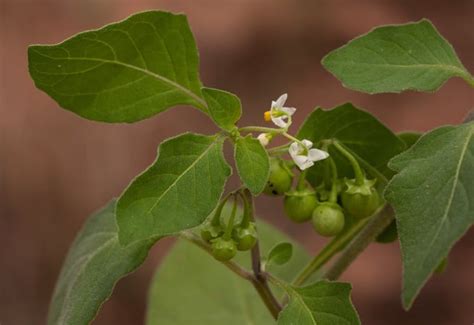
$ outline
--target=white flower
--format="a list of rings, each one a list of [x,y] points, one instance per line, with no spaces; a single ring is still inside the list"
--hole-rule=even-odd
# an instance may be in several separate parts
[[[264,147],[268,145],[273,136],[269,133],[261,133],[257,138],[260,142],[263,147],[264,145]]]
[[[305,139],[300,142],[302,143],[294,142],[289,146],[289,153],[292,158],[299,168],[302,170],[306,169],[314,165],[314,162],[328,158],[329,154],[325,151],[317,149],[311,149],[314,144],[310,141]]]
[[[283,107],[287,99],[287,94],[282,94],[276,101],[272,101],[271,110],[266,112],[264,116],[266,121],[272,120],[273,123],[279,127],[283,128],[287,128],[291,123],[291,117],[296,110],[296,108],[290,107]]]

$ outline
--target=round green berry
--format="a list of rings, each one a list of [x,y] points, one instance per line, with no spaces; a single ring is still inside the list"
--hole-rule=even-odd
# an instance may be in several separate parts
[[[245,251],[249,250],[254,247],[257,241],[257,233],[255,225],[252,221],[247,227],[240,226],[234,227],[232,236],[234,240],[237,244],[237,249],[240,251]]]
[[[231,239],[228,240],[221,237],[220,238],[214,239],[212,242],[212,254],[214,258],[220,261],[227,261],[233,258],[236,254],[237,250],[236,243]]]
[[[344,214],[340,206],[334,203],[329,202],[325,202],[320,204],[314,209],[312,217],[312,221],[314,228],[320,235],[329,237],[334,236],[341,232],[344,227]]]
[[[264,192],[265,194],[277,196],[278,195],[282,195],[286,192],[290,190],[292,183],[293,175],[289,169],[281,159],[273,158],[270,161],[270,172],[269,176]]]
[[[380,197],[377,191],[373,186],[375,182],[374,180],[365,180],[363,185],[356,184],[355,180],[346,180],[347,189],[341,194],[341,200],[343,208],[348,212],[348,214],[358,219],[363,219],[372,215],[373,215],[380,205]]]
[[[289,218],[294,221],[300,223],[304,222],[311,219],[313,212],[316,207],[318,203],[315,193],[311,191],[294,191],[286,194],[284,201],[284,209]]]

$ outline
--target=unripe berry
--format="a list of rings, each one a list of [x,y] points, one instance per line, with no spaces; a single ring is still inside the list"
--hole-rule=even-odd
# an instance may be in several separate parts
[[[311,219],[313,212],[316,207],[318,202],[314,192],[305,190],[303,191],[295,191],[288,193],[285,197],[284,204],[284,208],[286,213],[290,219],[296,222],[301,223]]]
[[[273,158],[270,161],[270,175],[263,193],[270,195],[282,195],[286,192],[290,190],[292,184],[292,180],[293,176],[291,172],[281,159]]]
[[[313,212],[312,221],[314,228],[320,235],[329,237],[334,236],[341,232],[344,227],[345,220],[344,219],[344,215],[342,209],[335,203],[325,202],[318,205]]]

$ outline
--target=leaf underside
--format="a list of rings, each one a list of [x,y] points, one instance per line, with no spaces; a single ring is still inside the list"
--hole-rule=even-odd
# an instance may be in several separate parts
[[[389,166],[399,172],[393,179],[387,188],[385,194],[386,199],[393,205],[396,215],[404,268],[402,297],[405,308],[409,308],[422,287],[439,264],[448,254],[453,245],[468,229],[474,223],[474,122],[462,125],[442,127],[428,133],[420,138],[410,149],[396,157],[391,161]]]
[[[69,251],[60,273],[49,309],[48,318],[48,325],[62,324],[79,325],[89,324],[94,318],[104,301],[108,299],[116,282],[121,278],[135,269],[142,264],[153,242],[147,241],[134,244],[124,248],[119,244],[114,212],[115,206],[115,199],[103,209],[89,218],[76,238]]]

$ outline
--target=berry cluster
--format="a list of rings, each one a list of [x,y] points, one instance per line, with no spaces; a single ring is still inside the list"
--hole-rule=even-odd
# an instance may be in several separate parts
[[[289,167],[289,162],[285,161],[280,158],[271,158],[271,172],[264,193],[274,196],[284,195],[284,209],[289,218],[295,222],[302,223],[311,220],[315,231],[323,236],[335,236],[341,232],[348,218],[359,220],[369,217],[377,210],[381,203],[380,196],[375,187],[375,180],[369,180],[364,177],[357,164],[358,171],[357,177],[353,179],[338,179],[335,163],[330,158],[323,163],[329,164],[332,176],[330,184],[326,184],[313,188],[306,180],[306,171],[301,171],[296,188],[292,188],[294,175]]]
[[[243,191],[238,191],[227,196],[220,204],[216,210],[212,218],[201,227],[201,236],[204,241],[211,244],[212,252],[213,256],[218,260],[225,261],[232,259],[236,255],[237,251],[247,251],[254,247],[257,241],[257,234],[255,222],[252,219],[251,204],[246,197]],[[231,197],[233,200],[233,207],[226,224],[223,219],[223,209],[226,203]],[[240,220],[236,221],[237,203],[238,198],[242,199],[244,209]]]

